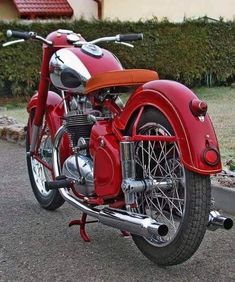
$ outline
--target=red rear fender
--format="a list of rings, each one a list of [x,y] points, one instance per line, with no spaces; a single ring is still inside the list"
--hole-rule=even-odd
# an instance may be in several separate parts
[[[152,81],[145,84],[134,92],[129,99],[123,112],[115,120],[115,126],[121,130],[126,130],[128,123],[132,118],[134,113],[143,106],[151,106],[157,108],[164,114],[171,124],[175,133],[180,150],[182,162],[189,169],[204,174],[209,174],[221,171],[221,165],[220,161],[214,165],[208,165],[204,159],[205,153],[208,148],[213,148],[219,152],[217,140],[211,121],[207,113],[203,122],[191,112],[190,107],[190,102],[194,99],[198,99],[196,95],[191,90],[179,83],[165,80],[159,80],[157,81]]]

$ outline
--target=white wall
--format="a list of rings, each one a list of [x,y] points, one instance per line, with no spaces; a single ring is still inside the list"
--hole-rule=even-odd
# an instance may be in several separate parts
[[[13,5],[13,1],[4,0],[0,0],[0,20],[6,20],[17,19],[18,17],[18,13],[14,4]]]
[[[98,12],[97,3],[93,0],[68,0],[69,3],[72,8],[73,8],[74,12],[74,18],[79,19],[82,17],[87,20],[92,20],[90,19],[96,18],[96,20],[98,16]]]
[[[116,19],[137,21],[141,19],[144,20],[153,18],[155,16],[160,20],[165,17],[174,22],[181,22],[185,16],[188,18],[196,18],[206,16],[217,19],[221,16],[226,20],[231,20],[235,19],[235,0],[163,0],[104,0],[104,4],[103,13],[104,19],[109,19],[114,20]]]

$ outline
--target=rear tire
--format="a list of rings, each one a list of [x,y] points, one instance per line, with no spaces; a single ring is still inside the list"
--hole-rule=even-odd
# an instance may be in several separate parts
[[[163,237],[156,235],[146,238],[132,234],[133,240],[142,253],[150,260],[159,265],[166,266],[175,265],[183,262],[190,258],[198,248],[205,234],[209,217],[211,188],[209,176],[204,176],[188,170],[184,167],[180,160],[180,153],[176,142],[169,143],[161,141],[141,141],[135,143],[136,172],[137,178],[155,178],[159,183],[153,191],[147,193],[143,192],[137,194],[137,208],[133,209],[133,212],[150,215],[153,219],[168,225],[169,230],[169,234]],[[148,107],[144,112],[138,126],[138,133],[145,135],[175,135],[169,122],[161,112],[154,108]],[[134,121],[131,122],[127,135],[131,134],[132,128]]]
[[[27,154],[27,165],[29,177],[32,189],[35,196],[40,205],[45,209],[50,210],[54,210],[58,208],[63,205],[64,201],[58,190],[54,190],[46,191],[45,186],[45,181],[52,181],[52,175],[51,171],[33,157]],[[47,126],[40,143],[39,148],[40,155],[42,160],[52,167],[52,141],[49,127]],[[27,129],[26,144],[26,152],[29,152],[31,143],[30,138],[32,130],[32,123],[34,116],[34,112],[31,112],[29,117]]]

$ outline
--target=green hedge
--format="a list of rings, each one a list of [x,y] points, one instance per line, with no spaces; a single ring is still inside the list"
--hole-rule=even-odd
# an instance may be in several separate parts
[[[119,33],[140,32],[144,32],[144,41],[135,43],[135,48],[131,49],[124,46],[110,43],[102,45],[117,55],[125,68],[145,68],[157,70],[161,78],[173,79],[184,83],[190,87],[204,85],[227,85],[234,81],[235,75],[235,22],[219,22],[211,23],[190,21],[176,24],[165,22],[150,21],[146,22],[101,22],[97,21],[91,22],[81,20],[72,22],[42,23],[21,24],[20,22],[8,23],[0,22],[0,43],[6,42],[5,33],[7,29],[34,31],[43,36],[59,28],[71,29],[81,34],[88,40],[103,36],[114,35]],[[40,68],[41,56],[41,46],[39,42],[29,42],[5,48],[0,47],[0,89],[8,89],[15,95],[31,95],[37,87]]]

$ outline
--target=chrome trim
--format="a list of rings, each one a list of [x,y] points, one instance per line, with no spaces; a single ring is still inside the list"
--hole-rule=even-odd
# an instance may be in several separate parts
[[[209,215],[209,219],[208,224],[207,226],[208,230],[214,231],[220,228],[227,230],[231,229],[233,226],[233,220],[230,218],[222,216],[218,211],[211,211]]]
[[[72,42],[76,42],[80,40],[81,38],[81,34],[73,33],[71,34],[67,34],[67,39],[68,41],[74,43]]]
[[[40,36],[36,35],[35,38],[36,39],[40,40],[41,41],[47,45],[49,46],[53,46],[53,42],[44,38]],[[34,38],[33,36],[32,38]]]
[[[100,211],[99,217],[99,221],[104,224],[118,229],[127,231],[134,234],[148,238],[153,234],[157,234],[161,236],[167,235],[168,231],[168,227],[164,224],[159,223],[152,219],[146,215],[142,215],[128,212],[128,211],[109,208],[105,208]]]
[[[118,34],[117,36],[103,37],[90,41],[89,43],[94,44],[96,44],[100,42],[106,42],[115,41],[119,41],[117,40],[121,38],[120,37]]]
[[[61,90],[61,94],[63,102],[64,107],[64,111],[66,115],[68,113],[68,109],[67,104],[65,98],[65,91]]]
[[[97,57],[102,57],[103,53],[102,49],[96,45],[91,43],[86,43],[82,45],[81,50],[85,53],[92,56]]]
[[[134,148],[134,142],[132,141],[128,141],[128,136],[127,136],[125,141],[120,142],[120,154],[122,173],[122,182],[121,186],[124,194],[126,206],[126,208],[129,212],[131,208],[131,205],[135,204],[136,198],[135,190],[142,190],[143,184],[145,183],[141,181],[137,184],[135,180],[136,175],[135,170]],[[134,187],[137,189],[132,189],[135,185],[139,187]]]
[[[79,57],[74,53],[70,50],[65,48],[62,48],[54,53],[51,58],[49,63],[50,75],[51,82],[52,82],[54,86],[61,90],[67,90],[74,93],[74,92],[79,93],[84,93],[85,91],[85,87],[87,80],[91,78],[91,75],[86,67]],[[64,85],[62,80],[61,79],[62,72],[66,70],[66,69],[71,70],[77,75],[80,81],[79,85],[72,87],[68,87]]]
[[[73,179],[75,180],[74,189],[80,193],[86,196],[90,196],[94,195],[94,185],[93,164],[93,160],[88,156],[82,155],[79,153],[80,154],[76,154],[72,155],[66,159],[63,165],[62,174],[66,176],[68,178]]]
[[[60,174],[60,168],[61,168],[59,159],[59,146],[63,135],[66,131],[64,126],[61,126],[58,130],[55,135],[54,142],[52,150],[52,154],[53,168],[55,177],[59,176]]]
[[[6,47],[14,44],[21,43],[25,41],[25,39],[17,39],[19,40],[10,41],[2,44],[2,47]]]
[[[73,31],[71,30],[63,29],[59,29],[55,32],[62,34],[67,34],[65,35],[73,34]]]
[[[126,141],[122,141],[124,142],[120,142],[120,153],[122,169],[122,178],[125,179],[135,179],[135,169],[134,150],[134,142]]]
[[[124,193],[133,193],[146,192],[150,192],[158,187],[162,190],[169,190],[172,188],[173,184],[173,182],[172,181],[166,182],[168,181],[160,182],[162,181],[158,182],[158,181],[154,179],[150,179],[136,180],[128,178],[129,179],[124,179],[122,182],[122,189]]]
[[[116,44],[120,44],[131,48],[134,48],[134,45],[129,43],[123,42],[115,41]]]
[[[41,128],[40,126],[37,126],[33,124],[32,127],[32,135],[30,147],[30,152],[34,152],[36,147],[37,142]]]

